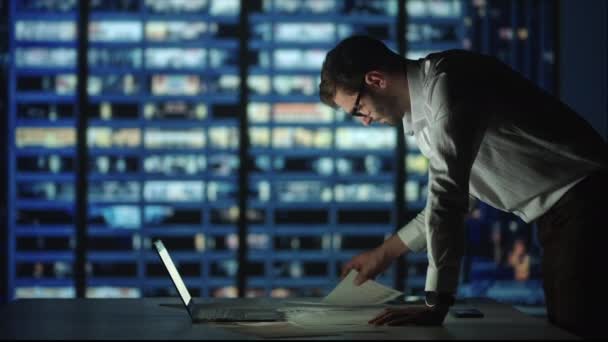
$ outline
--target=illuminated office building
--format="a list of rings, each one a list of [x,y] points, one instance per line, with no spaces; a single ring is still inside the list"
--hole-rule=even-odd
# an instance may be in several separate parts
[[[428,162],[422,155],[408,137],[405,167],[396,164],[397,130],[387,126],[362,127],[349,117],[320,104],[317,93],[321,65],[327,51],[344,38],[360,32],[381,39],[395,52],[404,45],[407,58],[416,59],[435,51],[460,48],[496,55],[548,90],[553,87],[552,1],[380,0],[254,0],[246,4],[238,0],[99,0],[90,2],[88,69],[88,228],[86,261],[87,297],[130,297],[176,295],[171,283],[150,244],[159,237],[171,252],[194,296],[236,296],[238,268],[239,168],[247,168],[247,296],[321,296],[336,285],[342,264],[361,251],[376,246],[395,231],[400,213],[409,216],[425,206]],[[9,287],[11,297],[74,297],[75,194],[78,1],[14,0],[9,9],[11,63],[8,68],[9,150]],[[529,225],[482,205],[468,219],[470,245],[461,286],[462,295],[487,295],[515,303],[523,292],[537,304],[538,255]],[[419,294],[423,291],[426,255],[409,255],[405,272],[406,294]],[[395,174],[405,172],[404,192],[406,208],[396,209]],[[398,273],[393,266],[377,280],[390,286],[396,284]],[[249,143],[246,159],[239,157],[240,130],[247,131]],[[239,107],[241,82],[245,82],[249,95],[246,109]],[[241,35],[239,17],[246,10],[249,36]],[[240,58],[246,58],[248,76],[242,80],[239,73]],[[240,40],[246,40],[247,54],[239,55]],[[248,127],[238,125],[241,115],[247,115]]]

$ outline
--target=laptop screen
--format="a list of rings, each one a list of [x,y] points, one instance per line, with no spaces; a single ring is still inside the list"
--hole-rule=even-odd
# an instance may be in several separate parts
[[[180,295],[185,305],[188,306],[191,300],[191,297],[179,273],[166,249],[160,240],[153,242],[163,263],[168,271],[170,276]]]

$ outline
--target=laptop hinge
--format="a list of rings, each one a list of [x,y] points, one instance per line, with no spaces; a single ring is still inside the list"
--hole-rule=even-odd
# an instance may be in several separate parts
[[[191,318],[191,320],[194,320],[194,315],[193,311],[194,307],[194,301],[192,298],[187,305],[187,310]]]

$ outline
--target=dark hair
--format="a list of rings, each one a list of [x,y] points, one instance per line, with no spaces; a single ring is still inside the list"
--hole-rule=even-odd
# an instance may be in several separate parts
[[[399,55],[392,51],[381,41],[371,37],[362,35],[356,35],[345,39],[328,52],[323,63],[321,74],[321,81],[319,85],[320,97],[322,102],[334,108],[338,107],[334,101],[336,93],[338,87],[346,92],[350,94],[354,93],[361,87],[363,80],[365,74],[372,70],[378,70],[388,72],[402,70],[403,58]]]

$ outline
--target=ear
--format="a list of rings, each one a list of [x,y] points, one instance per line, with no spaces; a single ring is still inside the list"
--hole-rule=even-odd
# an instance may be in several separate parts
[[[386,88],[387,84],[387,76],[384,72],[373,70],[366,73],[364,78],[366,83],[369,87],[382,89]]]

